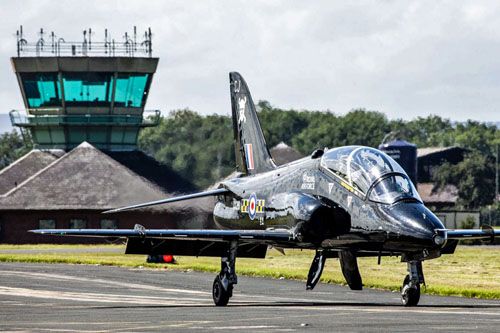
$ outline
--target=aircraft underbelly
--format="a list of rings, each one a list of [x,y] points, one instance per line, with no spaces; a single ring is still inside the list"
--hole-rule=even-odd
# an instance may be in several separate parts
[[[191,241],[177,240],[150,239],[134,238],[129,238],[127,242],[126,254],[136,254],[159,255],[167,253],[172,253],[176,255],[197,256],[221,257],[227,254],[227,245],[222,242],[216,242],[205,240],[195,240]],[[248,258],[265,258],[268,244],[241,243],[238,248],[238,256]]]

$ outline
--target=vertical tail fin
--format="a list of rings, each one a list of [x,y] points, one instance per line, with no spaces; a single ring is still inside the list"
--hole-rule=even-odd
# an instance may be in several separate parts
[[[258,119],[256,110],[247,85],[242,76],[236,72],[229,73],[233,125],[235,144],[236,161],[238,170],[246,175],[250,175],[275,169],[276,166],[270,154]]]

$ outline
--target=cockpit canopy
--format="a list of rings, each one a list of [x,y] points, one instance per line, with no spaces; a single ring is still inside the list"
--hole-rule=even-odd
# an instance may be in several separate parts
[[[411,198],[422,201],[412,183],[406,173],[399,164],[390,157],[382,152],[374,148],[359,146],[348,146],[329,150],[322,156],[321,165],[332,173],[342,182],[343,182],[356,193],[362,195],[367,195],[370,200],[382,203],[391,204],[399,200],[406,198]]]

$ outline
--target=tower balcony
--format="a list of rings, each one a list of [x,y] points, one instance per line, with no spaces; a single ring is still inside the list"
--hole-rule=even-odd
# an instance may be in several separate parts
[[[29,109],[25,112],[18,110],[12,110],[9,114],[12,125],[25,128],[41,126],[59,126],[63,125],[72,126],[98,126],[135,127],[153,127],[159,125],[161,114],[160,110],[145,110],[142,114],[134,115],[129,114],[123,115],[117,115],[85,114],[73,115],[63,114],[61,109],[45,109]]]
[[[115,115],[89,114],[73,115],[61,114],[59,109],[46,109],[41,110],[29,109],[26,113],[14,110],[9,113],[12,124],[30,132],[35,147],[41,149],[56,149],[71,150],[85,140],[100,149],[112,151],[127,151],[136,150],[138,136],[140,128],[157,126],[161,118],[160,110],[146,111],[138,115]]]

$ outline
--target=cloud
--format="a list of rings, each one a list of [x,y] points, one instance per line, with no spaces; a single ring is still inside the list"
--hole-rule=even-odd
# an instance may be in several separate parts
[[[329,1],[297,2],[277,1],[41,1],[3,2],[0,6],[3,24],[1,34],[4,41],[0,47],[0,86],[4,110],[23,107],[8,58],[15,55],[15,31],[20,23],[31,40],[36,39],[36,33],[41,26],[67,39],[79,40],[83,29],[90,27],[95,31],[94,41],[102,37],[104,28],[108,28],[117,40],[135,24],[140,32],[151,25],[153,32],[153,53],[161,59],[149,97],[148,108],[158,108],[164,111],[187,107],[205,114],[215,113],[230,114],[227,73],[232,70],[240,71],[247,79],[255,100],[264,99],[281,108],[327,110],[344,113],[357,106],[384,112],[391,118],[411,118],[436,114],[456,120],[475,119],[498,122],[499,116],[500,26],[499,3],[492,1],[421,1],[417,2],[385,1],[335,2]]]

